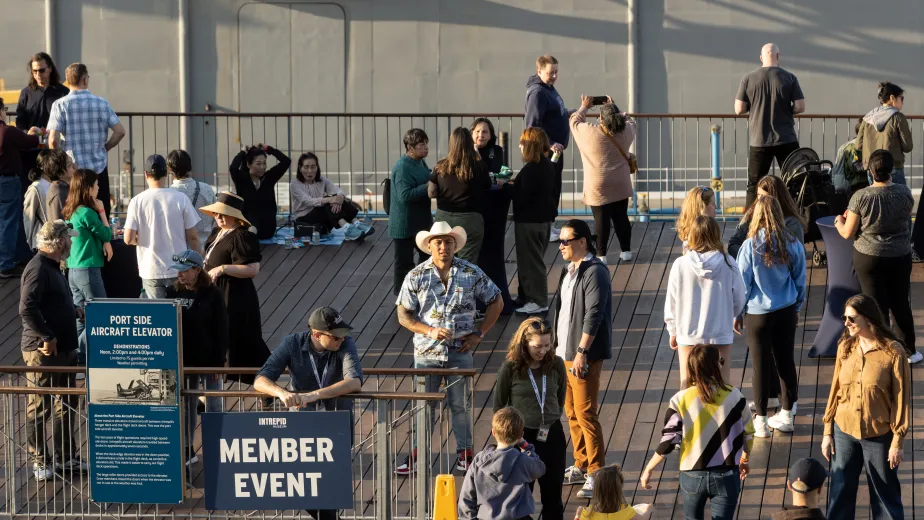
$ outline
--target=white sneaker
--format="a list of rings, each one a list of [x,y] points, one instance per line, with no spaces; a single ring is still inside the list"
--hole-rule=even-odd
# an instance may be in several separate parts
[[[533,302],[529,302],[522,307],[515,309],[515,313],[520,314],[531,315],[538,314],[542,314],[548,312],[548,307],[541,307],[537,304]]]
[[[607,265],[607,261],[606,256],[597,256],[597,259],[601,261],[604,265]]]
[[[633,255],[631,251],[624,251],[620,253],[620,260],[626,262],[631,261],[633,257]]]
[[[923,360],[924,360],[924,354],[923,356],[921,352],[916,352],[908,358],[910,364],[915,364]]]
[[[38,481],[44,481],[48,479],[53,477],[53,472],[46,464],[33,463],[33,472],[34,478]]]
[[[767,425],[771,428],[778,431],[790,433],[793,432],[794,426],[794,415],[792,411],[780,410],[775,414],[767,419]]]
[[[581,498],[589,499],[593,498],[593,489],[594,485],[593,480],[593,476],[587,476],[584,484],[580,490],[578,491],[577,496]]]
[[[572,485],[584,483],[586,481],[587,477],[584,471],[574,466],[570,466],[572,467],[567,468],[564,474],[563,485]]]
[[[767,438],[771,437],[772,433],[768,425],[768,420],[766,416],[756,416],[753,421],[754,426],[755,430],[754,436],[760,438]]]
[[[769,398],[768,401],[767,408],[779,408],[780,402],[779,398]],[[756,405],[755,401],[750,401],[748,405],[751,411],[756,413]]]
[[[550,231],[550,236],[549,241],[552,242],[558,242],[560,239],[560,230],[555,228],[554,226],[553,226]]]

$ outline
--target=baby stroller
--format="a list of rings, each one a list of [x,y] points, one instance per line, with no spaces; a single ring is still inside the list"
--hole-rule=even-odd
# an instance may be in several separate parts
[[[797,206],[808,223],[808,228],[804,238],[807,245],[811,241],[813,248],[813,265],[818,266],[826,264],[826,254],[818,250],[815,241],[821,237],[816,221],[820,218],[833,214],[833,200],[835,196],[835,191],[831,175],[833,163],[827,160],[821,160],[816,152],[810,148],[800,148],[789,155],[781,167],[781,178],[789,191]]]

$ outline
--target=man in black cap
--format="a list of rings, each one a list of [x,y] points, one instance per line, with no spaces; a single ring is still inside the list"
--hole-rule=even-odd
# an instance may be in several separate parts
[[[788,489],[792,492],[793,506],[777,513],[772,516],[772,520],[825,520],[824,512],[817,506],[822,493],[822,488],[827,476],[827,472],[824,466],[817,460],[813,458],[804,458],[795,462],[789,472],[789,478],[787,482]]]
[[[177,280],[177,271],[172,268],[174,255],[177,251],[190,250],[201,252],[196,226],[200,218],[190,199],[183,193],[168,187],[167,164],[163,157],[155,154],[146,158],[144,170],[148,189],[133,197],[128,206],[125,224],[125,243],[136,246],[138,268],[146,296],[151,299],[165,298],[167,291]]]
[[[334,308],[322,307],[313,311],[308,319],[309,331],[290,335],[275,349],[258,374],[254,384],[256,390],[278,398],[288,407],[304,407],[311,410],[351,410],[350,401],[336,398],[349,393],[358,392],[362,385],[362,371],[354,340],[350,335],[351,327]],[[286,388],[275,383],[287,367],[290,374],[290,382]]]

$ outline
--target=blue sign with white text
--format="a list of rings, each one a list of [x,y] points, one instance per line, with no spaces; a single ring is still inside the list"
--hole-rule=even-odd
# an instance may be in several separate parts
[[[181,503],[183,499],[185,468],[180,400],[181,363],[180,310],[176,302],[159,300],[102,300],[90,300],[86,305],[88,418],[90,467],[90,496],[96,502],[164,504]]]
[[[205,477],[205,497],[207,510],[326,510],[349,509],[353,507],[351,416],[348,411],[306,412],[205,413],[201,416]]]

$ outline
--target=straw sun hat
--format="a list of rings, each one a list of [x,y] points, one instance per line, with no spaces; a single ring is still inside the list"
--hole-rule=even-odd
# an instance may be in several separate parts
[[[199,208],[201,212],[212,217],[219,215],[229,216],[240,220],[250,227],[251,223],[243,216],[242,211],[244,200],[237,195],[227,192],[223,192],[218,195],[215,203]]]

